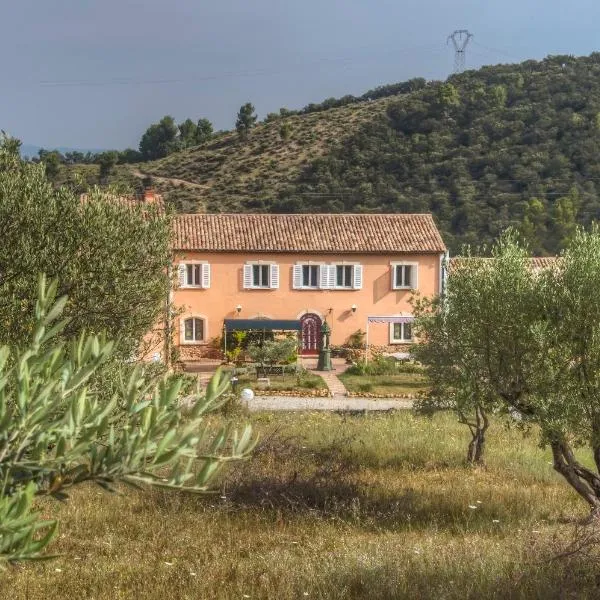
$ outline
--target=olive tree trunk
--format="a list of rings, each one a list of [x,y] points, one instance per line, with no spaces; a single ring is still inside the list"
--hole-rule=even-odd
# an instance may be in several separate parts
[[[483,464],[487,429],[489,428],[489,419],[484,409],[481,405],[476,405],[475,410],[475,420],[470,420],[463,414],[459,414],[460,422],[468,425],[472,438],[468,446],[467,455],[467,462],[471,464]]]

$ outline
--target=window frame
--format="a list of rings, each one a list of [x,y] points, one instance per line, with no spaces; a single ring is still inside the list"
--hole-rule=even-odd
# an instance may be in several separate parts
[[[208,342],[208,320],[205,315],[193,314],[191,315],[181,316],[180,333],[180,345],[206,345]],[[192,339],[190,340],[186,339],[186,323],[191,320],[195,321],[198,320],[202,322],[202,339]],[[193,333],[196,334],[195,327],[195,322],[193,325]]]
[[[327,289],[342,291],[356,291],[363,288],[364,274],[364,265],[359,262],[347,262],[334,262],[329,265],[335,269],[335,284]],[[350,286],[342,286],[338,285],[338,279],[337,275],[339,267],[344,267],[346,268],[351,267],[350,276]],[[360,287],[355,287],[356,277],[356,269],[361,268],[360,277]]]
[[[409,321],[405,322],[390,322],[389,335],[390,345],[395,345],[410,344],[414,343],[413,326],[413,321]],[[395,329],[396,325],[401,325],[401,332],[402,338],[395,338]],[[411,336],[409,340],[404,337],[405,333],[405,328],[406,324],[410,326],[410,332]]]
[[[410,261],[402,261],[398,262],[394,262],[390,263],[392,271],[391,275],[392,277],[392,290],[418,290],[418,285],[419,273],[418,271],[419,263]],[[413,280],[411,285],[399,285],[397,279],[398,267],[411,267],[412,271],[412,278]]]
[[[182,285],[180,279],[179,284],[180,289],[209,289],[211,284],[211,279],[210,264],[208,261],[198,260],[183,260],[178,263],[178,268],[185,267],[185,277],[186,283]],[[189,267],[196,268],[198,269],[199,282],[197,283],[190,284],[188,280]],[[206,267],[208,270],[207,275],[208,283],[207,287],[203,284],[204,280],[204,271]]]
[[[271,264],[264,264],[256,263],[252,265],[252,289],[269,289],[271,286]],[[266,282],[262,281],[265,277],[266,272]],[[256,275],[258,272],[258,284]]]
[[[323,268],[327,269],[327,265],[321,262],[305,261],[297,261],[292,267],[291,279],[292,289],[295,290],[311,290],[328,289],[321,285],[322,273]],[[304,285],[304,269],[306,268],[316,270],[316,281],[315,285]],[[300,285],[297,285],[296,274],[296,269],[300,269]],[[309,272],[309,281],[310,279],[310,270]]]
[[[280,286],[280,273],[279,264],[273,261],[251,260],[243,263],[242,270],[242,289],[247,290],[277,290]],[[254,285],[254,277],[255,267],[268,268],[267,285]],[[250,266],[252,273],[251,277],[252,283],[251,285],[246,285],[245,268]],[[277,285],[272,285],[275,279]]]

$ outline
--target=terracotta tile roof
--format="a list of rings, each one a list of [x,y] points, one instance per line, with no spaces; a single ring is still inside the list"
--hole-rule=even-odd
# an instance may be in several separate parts
[[[535,270],[551,267],[555,264],[559,257],[551,256],[549,257],[532,257],[529,259],[531,268]],[[467,263],[471,258],[465,257],[452,257],[449,262],[449,273]],[[484,257],[472,257],[472,258],[479,259]],[[485,258],[485,260],[491,260],[491,258]]]
[[[431,215],[426,214],[196,214],[177,215],[174,220],[174,239],[173,248],[177,250],[231,252],[283,252],[334,253],[441,252],[445,251],[445,245]]]

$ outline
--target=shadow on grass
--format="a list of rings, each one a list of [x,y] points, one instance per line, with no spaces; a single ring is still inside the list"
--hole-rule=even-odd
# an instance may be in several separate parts
[[[438,490],[406,488],[399,492],[384,491],[378,486],[332,478],[310,477],[306,478],[298,477],[286,481],[276,476],[239,482],[229,488],[227,495],[232,510],[262,509],[272,510],[283,516],[294,517],[310,516],[331,520],[339,520],[370,531],[393,531],[430,529],[460,533],[478,531],[490,533],[501,533],[506,523],[535,517],[531,509],[529,495],[522,495],[517,488],[511,493],[504,493],[500,501],[469,505],[447,492]]]

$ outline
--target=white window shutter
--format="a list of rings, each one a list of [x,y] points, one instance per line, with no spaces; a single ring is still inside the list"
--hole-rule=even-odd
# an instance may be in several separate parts
[[[329,289],[329,265],[319,265],[319,287],[322,289]]]
[[[279,288],[279,265],[275,264],[271,264],[273,265],[270,265],[270,287],[271,289],[275,289]]]
[[[398,283],[396,279],[396,273],[398,269],[398,265],[392,265],[391,268],[391,289],[398,289]]]
[[[336,274],[337,272],[336,265],[329,265],[328,268],[328,287],[332,289],[336,287]]]
[[[247,289],[253,287],[253,267],[250,263],[243,266],[243,288]]]
[[[303,278],[303,265],[293,265],[293,289],[298,289],[302,288]]]
[[[353,289],[362,289],[363,281],[363,265],[354,265],[353,270]]]
[[[201,280],[202,288],[206,289],[210,288],[211,282],[211,275],[210,264],[204,262],[201,267],[201,275],[202,279]]]
[[[412,266],[411,273],[411,289],[416,290],[418,290],[418,264],[416,264]]]
[[[180,318],[180,339],[182,343],[185,342],[185,320],[184,318]]]
[[[185,287],[187,284],[187,266],[184,264],[179,264],[178,267],[179,283],[180,287]]]

